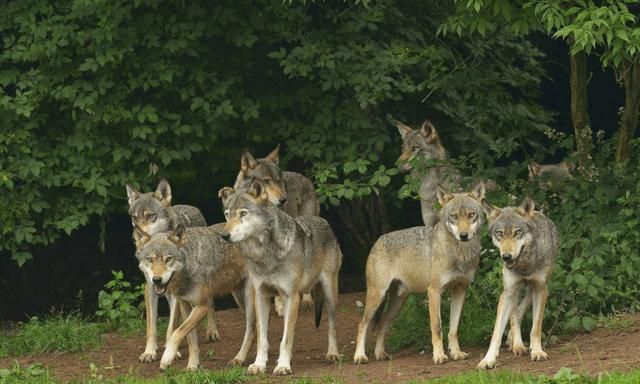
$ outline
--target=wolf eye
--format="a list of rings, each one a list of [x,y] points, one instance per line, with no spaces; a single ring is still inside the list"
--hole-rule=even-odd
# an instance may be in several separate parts
[[[146,261],[150,263],[154,260],[150,257],[147,257],[146,260]]]
[[[519,236],[523,233],[522,229],[518,228],[514,230],[514,234],[515,236]]]
[[[420,150],[421,148],[418,146],[413,146],[411,147],[412,151],[416,152]]]
[[[169,262],[173,261],[174,257],[172,256],[166,256],[165,258],[165,262],[167,263],[171,263]]]
[[[147,220],[151,221],[155,221],[157,217],[158,216],[154,213],[148,212],[150,213],[145,213],[145,216]]]
[[[496,237],[502,237],[503,235],[503,231],[501,230],[496,230],[494,233]]]
[[[468,215],[468,217],[471,219],[473,219],[478,215],[474,212],[470,212]]]
[[[456,220],[458,219],[458,215],[457,214],[453,214],[448,217],[452,220]]]
[[[239,213],[240,217],[243,217],[247,215],[248,211],[246,210],[241,210]]]
[[[227,220],[228,220],[230,215],[230,211],[228,209],[224,211],[224,215]]]

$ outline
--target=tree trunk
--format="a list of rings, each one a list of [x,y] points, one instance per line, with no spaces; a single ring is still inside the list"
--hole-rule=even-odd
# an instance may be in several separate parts
[[[571,110],[572,122],[574,130],[578,159],[581,164],[585,164],[589,159],[593,145],[592,140],[592,133],[588,111],[587,86],[587,69],[586,54],[582,53],[574,55],[570,55],[571,70],[570,75],[571,101]]]
[[[640,56],[634,60],[628,71],[623,78],[623,83],[625,91],[625,103],[618,132],[618,140],[616,148],[615,161],[620,162],[629,158],[629,142],[634,136],[635,131],[638,124],[638,120],[640,112]]]

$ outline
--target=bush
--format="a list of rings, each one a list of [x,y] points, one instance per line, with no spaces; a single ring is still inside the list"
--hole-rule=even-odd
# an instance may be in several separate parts
[[[144,284],[136,287],[132,287],[131,283],[125,280],[123,272],[119,271],[112,271],[113,279],[105,284],[105,290],[99,291],[98,298],[98,309],[95,314],[106,321],[110,328],[128,331],[133,331],[143,329],[144,324],[141,307],[142,306],[141,299],[144,295]]]

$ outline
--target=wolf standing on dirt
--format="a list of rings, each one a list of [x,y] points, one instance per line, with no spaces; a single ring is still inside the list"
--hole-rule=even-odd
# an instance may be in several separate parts
[[[300,173],[283,171],[279,167],[279,151],[279,145],[263,159],[256,159],[248,152],[244,152],[241,156],[241,167],[233,187],[235,190],[246,188],[254,177],[260,179],[265,183],[270,201],[291,216],[296,217],[307,215],[319,216],[320,212],[319,202],[312,181]],[[275,300],[276,311],[279,316],[283,316],[283,306],[281,298],[276,295]],[[313,304],[310,294],[305,292],[302,301],[303,307],[310,308]]]
[[[129,213],[134,227],[138,227],[150,236],[163,232],[173,231],[180,224],[188,227],[195,226],[206,226],[206,221],[198,208],[188,205],[171,205],[172,193],[169,183],[165,180],[161,180],[154,192],[141,193],[128,184],[126,186],[129,208]],[[153,286],[149,276],[145,275],[146,282],[145,291],[146,326],[146,348],[139,358],[139,362],[151,362],[156,360],[157,356],[156,324],[157,318],[158,297],[153,291]],[[215,319],[213,301],[208,315],[207,338],[216,341],[220,338]],[[170,295],[166,296],[170,309],[170,318],[167,330],[167,339],[169,339],[174,323],[177,309],[175,299]]]
[[[519,207],[496,208],[483,200],[483,208],[489,219],[489,230],[493,243],[499,250],[503,263],[503,290],[498,305],[496,320],[490,345],[486,355],[478,365],[478,369],[490,369],[495,367],[503,334],[509,317],[511,321],[511,328],[508,341],[510,348],[516,356],[526,354],[527,350],[523,343],[521,333],[521,321],[526,310],[533,303],[533,320],[530,338],[531,361],[547,360],[548,356],[542,349],[541,336],[544,311],[548,293],[547,282],[552,272],[559,245],[559,238],[553,222],[540,212],[534,210],[534,202],[526,197]],[[523,283],[527,285],[526,295],[517,307],[519,289]]]
[[[166,347],[160,363],[160,369],[166,369],[176,357],[180,343],[188,335],[189,352],[188,369],[196,369],[199,365],[199,352],[196,327],[207,314],[214,296],[232,293],[240,308],[244,310],[246,319],[245,334],[240,351],[230,363],[234,365],[240,365],[244,362],[253,342],[255,325],[255,309],[253,301],[253,292],[246,272],[245,263],[236,245],[226,242],[220,235],[222,224],[205,227],[196,227],[186,228],[180,224],[171,232],[163,232],[150,236],[138,227],[135,227],[135,237],[138,250],[136,254],[140,267],[151,279],[155,292],[160,295],[166,293],[177,299],[184,322],[172,332],[166,343]]]
[[[427,120],[422,124],[421,129],[415,130],[399,121],[396,121],[397,128],[402,138],[402,152],[397,161],[401,163],[401,169],[406,172],[411,171],[412,178],[420,178],[421,182],[419,192],[423,222],[427,226],[434,226],[438,220],[438,214],[433,207],[437,201],[436,192],[439,185],[449,189],[460,182],[460,175],[453,169],[443,166],[435,166],[430,168],[423,174],[414,169],[409,162],[417,156],[421,156],[428,160],[446,161],[447,157],[446,152],[440,141],[439,135],[431,122]]]
[[[384,344],[386,332],[397,315],[409,294],[427,292],[433,350],[433,360],[437,365],[448,360],[443,347],[441,319],[441,295],[445,289],[451,289],[450,327],[448,336],[450,357],[454,360],[466,359],[468,354],[460,350],[458,339],[458,327],[465,298],[465,290],[472,281],[479,263],[481,246],[477,233],[483,225],[483,217],[481,203],[485,193],[484,184],[480,183],[469,193],[449,193],[438,187],[437,197],[442,207],[439,220],[434,227],[420,226],[392,232],[381,236],[374,245],[367,260],[366,271],[367,293],[365,310],[359,326],[354,360],[355,364],[368,363],[365,350],[367,335],[374,317],[381,316],[375,349],[376,360],[388,359]],[[388,293],[387,309],[383,314],[385,297]]]
[[[294,218],[270,203],[264,182],[255,178],[247,188],[236,191],[228,187],[221,189],[219,195],[223,201],[226,224],[224,237],[239,244],[242,255],[246,258],[250,278],[255,289],[255,296],[258,330],[256,361],[248,367],[248,373],[253,375],[265,372],[268,358],[268,341],[267,336],[270,306],[270,297],[280,295],[284,300],[284,328],[277,365],[273,372],[274,375],[291,374],[290,361],[292,357],[294,334],[301,294],[310,291],[314,294],[317,327],[320,320],[324,300],[327,304],[328,320],[328,345],[327,360],[334,361],[338,359],[335,320],[338,291],[338,273],[341,265],[342,255],[336,238],[328,223],[318,216],[303,216]]]

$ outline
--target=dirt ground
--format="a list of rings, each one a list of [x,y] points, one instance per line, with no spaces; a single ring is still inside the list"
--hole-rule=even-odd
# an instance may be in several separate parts
[[[312,311],[302,311],[299,317],[296,332],[292,364],[293,378],[300,377],[324,378],[329,376],[347,383],[357,383],[366,381],[385,382],[403,382],[414,379],[425,379],[474,370],[486,350],[486,346],[464,348],[464,340],[460,340],[464,350],[470,354],[469,360],[434,365],[430,353],[419,355],[414,347],[396,353],[390,361],[372,362],[363,366],[354,366],[352,361],[360,312],[355,304],[356,300],[364,301],[364,293],[341,294],[337,318],[338,346],[345,359],[339,364],[327,364],[324,360],[327,343],[327,326],[325,317],[319,329],[313,326]],[[600,328],[589,334],[581,334],[566,338],[547,349],[550,361],[532,363],[527,356],[518,358],[503,349],[499,359],[499,368],[519,372],[552,375],[562,367],[568,367],[579,373],[596,374],[600,372],[625,371],[640,367],[640,321],[636,321],[633,327],[620,331],[611,331]],[[62,380],[89,376],[91,362],[96,365],[100,374],[106,377],[128,374],[150,377],[162,375],[158,368],[158,362],[146,364],[138,363],[137,359],[144,346],[144,336],[126,337],[116,334],[107,334],[102,348],[92,352],[80,354],[36,355],[16,359],[22,364],[41,363],[50,369],[56,377]],[[207,369],[222,369],[235,354],[240,345],[243,332],[243,315],[238,309],[218,311],[218,322],[223,340],[214,343],[204,342],[204,333],[200,331],[201,365]],[[269,333],[270,347],[268,373],[274,368],[283,324],[282,319],[275,317],[272,310]],[[12,364],[15,358],[0,359],[0,367],[6,367]],[[373,361],[373,339],[369,339],[368,357]],[[290,382],[290,377],[282,379],[270,378],[264,380],[270,382]],[[183,359],[173,363],[178,367],[184,367],[187,360]],[[185,345],[182,349],[183,354],[187,353]]]

